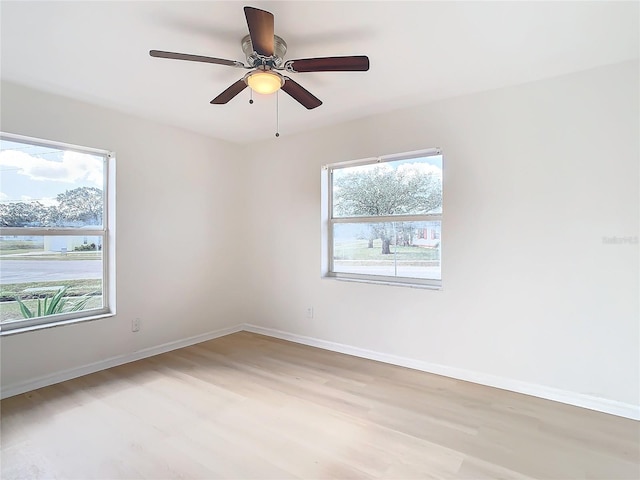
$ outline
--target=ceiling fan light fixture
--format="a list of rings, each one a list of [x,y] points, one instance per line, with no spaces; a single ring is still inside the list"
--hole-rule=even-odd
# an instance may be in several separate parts
[[[280,75],[271,71],[259,70],[251,73],[246,77],[246,82],[251,89],[257,93],[266,95],[274,93],[282,87],[284,83],[284,78]]]

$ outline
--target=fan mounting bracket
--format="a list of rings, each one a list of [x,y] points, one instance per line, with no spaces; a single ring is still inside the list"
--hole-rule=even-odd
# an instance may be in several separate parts
[[[253,68],[260,67],[278,68],[282,65],[287,49],[287,43],[280,37],[274,34],[274,55],[270,56],[264,56],[257,53],[255,51],[252,44],[250,35],[246,35],[241,42],[242,50],[246,57],[248,65]]]

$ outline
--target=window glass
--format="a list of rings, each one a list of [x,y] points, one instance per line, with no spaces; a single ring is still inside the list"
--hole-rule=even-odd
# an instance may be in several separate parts
[[[441,221],[423,222],[408,222],[366,223],[341,223],[335,225],[333,233],[333,264],[335,272],[431,279],[440,279],[440,235]]]
[[[366,216],[442,213],[442,156],[427,157],[377,163],[333,169],[333,217]]]
[[[441,276],[441,253],[443,189],[442,175],[443,159],[439,151],[433,150],[394,155],[392,159],[377,159],[328,166],[326,221],[329,225],[325,240],[328,244],[327,267],[323,268],[329,276],[348,279],[355,279],[440,286]]]
[[[83,317],[108,310],[106,272],[108,231],[105,213],[108,160],[109,153],[2,134],[0,145],[0,322],[3,330]]]

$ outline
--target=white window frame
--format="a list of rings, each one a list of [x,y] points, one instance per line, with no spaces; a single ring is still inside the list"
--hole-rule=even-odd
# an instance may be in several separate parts
[[[442,272],[440,280],[411,277],[402,277],[338,272],[334,272],[333,259],[333,235],[334,225],[342,223],[398,222],[407,221],[441,221],[441,238],[442,236],[442,213],[430,214],[367,216],[333,217],[333,183],[332,178],[334,170],[349,167],[432,156],[442,156],[442,151],[438,148],[427,149],[343,162],[328,164],[322,167],[321,174],[321,219],[322,223],[321,232],[322,239],[321,256],[321,277],[347,281],[404,286],[419,288],[442,289]],[[441,254],[441,265],[442,263],[442,249]]]
[[[0,227],[0,236],[98,236],[102,238],[102,288],[103,308],[95,309],[11,321],[0,325],[0,335],[7,335],[84,321],[93,320],[115,315],[115,158],[115,153],[111,151],[75,145],[4,132],[0,132],[0,138],[4,140],[21,142],[39,146],[95,155],[103,156],[103,224],[101,228],[47,227]]]

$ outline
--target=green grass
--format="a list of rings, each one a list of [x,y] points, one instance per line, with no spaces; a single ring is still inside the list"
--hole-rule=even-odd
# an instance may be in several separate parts
[[[4,301],[0,303],[0,322],[23,319],[18,302],[14,301]],[[102,308],[102,295],[98,295],[91,298],[85,306],[84,310]],[[28,300],[24,302],[31,308],[35,307],[36,300]]]
[[[0,285],[0,321],[14,320],[23,318],[20,312],[19,304],[15,301],[15,297],[19,295],[24,300],[26,305],[30,308],[35,307],[37,302],[36,298],[47,294],[52,295],[56,292],[56,287],[68,286],[67,297],[78,297],[84,295],[93,295],[85,307],[85,310],[98,308],[102,307],[102,283],[100,279],[86,279],[84,280],[63,280],[43,282],[37,282],[21,283]],[[43,289],[42,291],[30,292],[24,292],[28,289]]]
[[[0,258],[4,261],[20,260],[23,261],[53,260],[60,261],[89,260],[100,260],[102,256],[100,251],[72,251],[64,254],[57,252],[48,252],[36,255],[18,255],[14,253],[12,254],[2,254]],[[27,253],[26,251],[22,251],[19,253]]]
[[[60,261],[101,259],[101,251],[70,251],[63,254],[59,252],[48,252],[44,251],[44,241],[34,240],[0,239],[0,255],[3,261],[18,260],[27,260],[31,261],[38,260],[56,260]],[[24,255],[27,254],[35,254],[39,255]]]
[[[391,254],[384,255],[381,253],[382,247],[382,243],[379,239],[373,241],[373,248],[368,248],[368,241],[364,240],[336,243],[334,250],[334,259],[340,261],[356,261],[365,264],[369,263],[373,264],[397,261],[406,264],[412,264],[419,265],[425,262],[433,262],[439,260],[439,250],[434,248],[430,248],[415,246],[400,246],[390,245]]]
[[[61,280],[41,282],[34,282],[7,284],[0,285],[0,304],[9,301],[13,301],[18,294],[23,298],[35,297],[38,294],[30,294],[24,291],[28,289],[49,289],[54,292],[55,287],[68,286],[68,296],[79,296],[89,294],[94,294],[102,291],[102,281],[99,279],[84,279],[82,280]]]
[[[42,252],[44,247],[43,241],[22,240],[8,239],[0,239],[0,255],[25,253],[38,252]]]

